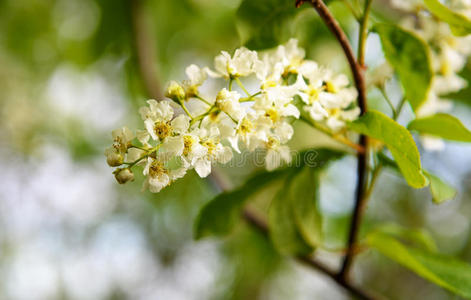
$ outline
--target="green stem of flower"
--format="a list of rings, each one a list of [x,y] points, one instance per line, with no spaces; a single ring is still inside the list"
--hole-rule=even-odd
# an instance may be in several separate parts
[[[228,86],[228,90],[231,91],[232,91],[232,86],[234,78],[233,80],[232,76],[229,80]]]
[[[253,101],[253,97],[254,98],[262,93],[260,90],[259,92],[258,92],[247,97],[241,98],[240,97],[239,102],[248,102]]]
[[[359,46],[358,51],[358,62],[360,66],[364,66],[365,64],[365,50],[368,33],[368,21],[371,8],[371,7],[373,0],[365,0],[364,9],[363,15],[360,20]]]
[[[357,151],[358,152],[364,152],[364,148],[363,148],[359,145],[351,141],[345,137],[343,136],[334,134],[327,129],[304,117],[302,115],[299,119],[312,127],[318,130],[327,135],[333,139]]]
[[[227,112],[223,112],[236,124],[238,124],[238,121],[229,114]]]
[[[382,168],[382,164],[380,162],[374,169],[371,176],[371,180],[368,188],[366,192],[365,193],[364,197],[367,201],[371,195],[371,194],[379,176],[380,172]]]
[[[205,117],[211,113],[216,107],[213,105],[210,106],[207,111],[202,114],[195,117],[190,121],[190,126],[191,126],[198,121],[200,121]]]
[[[181,106],[184,111],[190,118],[190,119],[194,119],[193,118],[191,114],[186,107],[184,103],[181,103]]]
[[[130,145],[132,146],[129,146],[129,148],[135,148],[145,151],[146,151],[150,150],[139,146],[134,145]]]
[[[390,107],[392,111],[392,117],[395,121],[397,118],[397,112],[391,100],[387,94],[385,90],[384,86],[380,86],[382,87],[378,87],[383,97],[386,101]]]
[[[235,80],[236,82],[239,86],[246,94],[249,97],[252,95],[247,91],[245,87],[238,77],[236,77]]]
[[[402,111],[403,108],[406,101],[406,100],[405,96],[403,96],[398,104],[396,108],[396,118],[395,116],[394,120],[398,120],[397,119]]]
[[[194,96],[201,101],[209,106],[212,106],[212,104],[208,101],[199,95],[198,94]]]
[[[133,162],[127,163],[126,162],[122,164],[127,164],[129,169],[130,168],[131,168],[143,159],[148,157],[150,155],[155,152],[161,147],[162,143],[159,144],[153,148],[149,150],[144,149],[142,148],[138,148],[147,152],[147,153],[143,155],[139,158]],[[139,147],[134,147],[137,148]]]

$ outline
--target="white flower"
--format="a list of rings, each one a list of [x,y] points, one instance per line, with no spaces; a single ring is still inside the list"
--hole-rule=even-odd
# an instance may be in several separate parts
[[[232,119],[238,120],[244,115],[244,111],[239,103],[240,95],[237,91],[229,91],[224,87],[218,94],[216,98],[216,107],[228,115]]]
[[[194,64],[192,64],[186,68],[185,72],[188,78],[190,86],[198,86],[202,85],[207,78],[207,75],[206,68],[201,69],[201,68]]]
[[[156,159],[149,157],[147,159],[147,163],[144,169],[143,174],[148,177],[144,183],[143,188],[144,189],[148,187],[151,192],[156,193],[160,192],[163,188],[169,185],[171,179],[169,175],[169,170],[165,167],[164,163]]]
[[[305,50],[299,47],[298,46],[298,40],[296,39],[290,39],[284,46],[285,62],[286,60],[285,66],[285,70],[286,70],[293,73],[297,73],[297,68],[301,66],[304,58],[305,56]]]
[[[235,135],[228,138],[231,145],[236,152],[240,153],[239,146],[239,141],[243,142],[245,146],[249,151],[253,151],[257,148],[264,144],[267,140],[267,134],[269,131],[271,126],[271,122],[267,122],[266,118],[264,118],[257,116],[253,113],[249,113],[244,117],[240,119],[237,125]]]
[[[112,131],[113,142],[112,146],[105,150],[105,154],[107,157],[107,163],[112,167],[121,165],[123,163],[125,154],[126,154],[127,150],[131,144],[131,142],[134,137],[134,135],[130,129],[126,127],[121,127],[123,128],[117,129]]]
[[[438,75],[434,76],[432,84],[431,90],[438,95],[444,95],[455,92],[459,91],[467,86],[467,81],[459,76],[455,73],[452,73],[446,76]]]
[[[198,136],[194,134],[190,133],[183,135],[184,148],[183,149],[182,155],[186,160],[188,163],[193,165],[198,159],[202,158],[207,154],[208,150],[208,149],[200,144],[200,140]]]
[[[154,140],[158,140],[163,139],[171,134],[170,121],[172,118],[174,113],[169,101],[164,101],[158,102],[154,100],[148,100],[147,102],[150,106],[141,107],[139,111],[143,120],[144,120],[145,126],[148,133]]]
[[[148,100],[149,107],[143,107],[140,109],[141,117],[143,118],[147,133],[154,140],[163,142],[162,141],[173,134],[180,134],[187,131],[189,126],[189,118],[184,115],[180,115],[172,120],[174,113],[169,101],[164,101],[158,102],[154,100]],[[138,136],[139,140],[145,145],[148,146],[148,138],[145,133],[139,131]]]
[[[185,72],[187,76],[188,80],[183,82],[184,84],[186,95],[188,97],[193,97],[197,95],[198,93],[198,87],[202,85],[205,81],[207,79],[208,69],[209,68],[201,68],[194,64],[192,64],[186,68]]]
[[[129,148],[126,156],[126,160],[131,163],[138,160],[139,159],[147,152],[138,148]]]
[[[275,124],[287,117],[299,118],[300,114],[299,110],[289,101],[293,98],[286,98],[283,94],[279,97],[273,94],[264,93],[261,97],[257,98],[252,108],[260,115],[266,118],[274,124]]]
[[[222,51],[220,55],[216,56],[215,61],[214,60],[216,72],[208,70],[208,74],[213,77],[224,77],[225,79],[243,76],[248,76],[254,72],[254,64],[258,59],[257,52],[251,51],[244,47],[237,48],[232,59],[228,52]]]
[[[447,111],[451,109],[452,105],[451,101],[440,99],[436,94],[431,92],[428,97],[426,102],[420,106],[416,113],[418,118],[421,118],[436,114],[436,113],[441,112]]]
[[[265,161],[266,168],[269,172],[279,167],[283,162],[290,163],[291,161],[291,155],[290,150],[288,146],[282,145],[278,137],[274,136],[270,136],[266,143],[266,147],[267,151]]]
[[[184,148],[184,141],[183,136],[170,136],[165,139],[160,145],[158,154],[159,158],[163,161],[168,161],[173,158],[173,157],[182,155]]]
[[[298,43],[297,39],[291,38],[286,44],[278,46],[274,52],[269,52],[269,56],[268,60],[274,65],[278,63],[281,63],[283,70],[282,74],[294,73],[294,74],[298,73],[298,68],[302,65],[304,61],[305,53],[304,49],[298,47]]]
[[[423,146],[425,150],[434,152],[435,151],[440,151],[444,150],[445,147],[445,143],[443,139],[434,136],[426,135],[421,135],[419,138],[421,143]]]
[[[165,96],[169,98],[178,103],[184,101],[186,97],[186,93],[185,92],[184,87],[175,81],[171,81],[168,85],[165,94]]]
[[[167,163],[157,158],[148,157],[143,173],[147,177],[143,185],[143,190],[147,188],[154,193],[158,193],[164,188],[169,185],[175,180],[181,178],[185,175],[188,168],[188,164],[182,160],[178,161],[182,164],[174,168],[167,167]]]
[[[211,164],[213,160],[220,163],[226,163],[231,160],[233,155],[232,151],[230,147],[224,146],[220,143],[220,133],[218,127],[212,127],[208,129],[204,128],[199,129],[195,129],[194,134],[198,136],[200,140],[200,144],[207,149],[207,153],[202,157],[196,158],[192,163],[196,171],[201,178],[205,177],[209,175],[211,171]]]
[[[380,87],[384,86],[387,81],[391,79],[394,73],[394,71],[391,67],[389,63],[385,62],[372,70],[374,71],[370,72],[368,77],[367,78],[367,86],[375,86]]]
[[[354,108],[349,110],[336,109],[332,110],[329,111],[329,116],[326,122],[326,125],[334,132],[338,131],[345,127],[346,123],[354,120],[357,119],[360,114],[360,109],[357,107]]]

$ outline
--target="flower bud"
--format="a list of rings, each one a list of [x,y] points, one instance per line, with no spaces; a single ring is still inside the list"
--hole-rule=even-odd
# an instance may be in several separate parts
[[[109,166],[114,167],[122,165],[122,164],[124,160],[123,156],[119,153],[115,152],[111,152],[107,154],[107,162]]]
[[[130,169],[128,168],[120,168],[122,169],[118,169],[114,172],[116,180],[117,180],[119,184],[125,184],[126,182],[133,181],[134,179],[134,175]]]
[[[175,81],[171,81],[168,86],[166,92],[165,96],[169,98],[178,103],[180,103],[185,100],[186,93],[183,87]]]

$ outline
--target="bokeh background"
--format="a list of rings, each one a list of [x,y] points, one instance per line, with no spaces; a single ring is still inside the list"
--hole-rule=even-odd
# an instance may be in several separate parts
[[[212,65],[212,59],[221,50],[232,50],[241,45],[236,13],[241,0],[148,0],[0,0],[0,299],[295,299],[349,299],[349,295],[322,274],[305,268],[279,256],[266,238],[242,223],[229,238],[195,241],[192,237],[193,222],[201,206],[220,191],[211,182],[199,178],[193,172],[158,194],[140,191],[142,178],[124,186],[116,184],[103,154],[104,148],[111,143],[111,130],[121,126],[140,127],[137,110],[148,99],[160,96],[167,80],[184,78],[184,67],[190,64]],[[471,146],[450,142],[442,152],[422,152],[424,166],[453,184],[459,192],[455,200],[439,206],[432,204],[428,190],[411,190],[401,178],[388,171],[383,173],[369,205],[365,228],[384,222],[395,222],[405,226],[427,229],[437,241],[440,251],[471,262],[470,226],[471,212]],[[325,219],[325,233],[329,247],[340,251],[330,253],[319,249],[319,258],[333,268],[338,265],[352,207],[355,179],[355,157],[347,157],[332,165],[322,176],[321,206]],[[356,284],[391,299],[459,299],[372,251],[366,251],[359,255],[353,274]],[[283,37],[297,37],[307,51],[307,56],[338,71],[349,73],[342,52],[312,9],[304,9],[283,31]],[[320,146],[340,147],[321,134],[298,124],[291,146],[296,149]],[[249,160],[238,167],[218,167],[228,185],[237,186],[255,169]],[[342,1],[332,3],[331,8],[349,35],[356,38],[358,28]],[[367,63],[371,68],[383,61],[378,37],[371,35],[368,44]],[[455,103],[453,111],[467,126],[471,126],[469,98],[461,96],[461,101]],[[377,17],[393,19],[399,14],[384,1],[377,1],[374,7]],[[378,91],[370,91],[370,106],[389,112]],[[396,102],[401,97],[397,82],[393,81],[388,88]],[[263,201],[273,196],[274,188],[269,188],[256,195],[257,200]],[[409,110],[402,115],[401,122],[408,121]]]

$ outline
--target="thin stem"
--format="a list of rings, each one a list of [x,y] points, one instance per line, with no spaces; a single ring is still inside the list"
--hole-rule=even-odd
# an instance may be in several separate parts
[[[379,176],[382,166],[381,164],[377,164],[379,165],[374,168],[371,178],[371,181],[369,186],[366,192],[365,193],[365,199],[369,199]]]
[[[332,138],[341,143],[357,151],[358,152],[364,152],[364,148],[357,144],[342,136],[334,134],[325,128],[316,124],[315,122],[311,122],[310,120],[306,118],[301,116],[299,119],[312,127],[318,130]]]
[[[139,146],[133,145],[132,145],[128,148],[135,148],[145,151],[147,151],[150,150]]]
[[[358,152],[357,156],[358,160],[357,167],[357,184],[355,196],[355,204],[350,229],[347,247],[347,252],[344,258],[341,269],[338,275],[339,280],[343,282],[347,282],[348,272],[352,263],[355,252],[354,246],[357,240],[363,212],[366,202],[364,197],[367,174],[367,166],[368,162],[367,158],[368,140],[365,135],[360,135],[359,144],[366,151]],[[342,48],[350,66],[358,93],[358,103],[362,116],[367,110],[367,104],[364,71],[365,66],[357,61],[347,37],[327,7],[322,0],[309,0],[310,4],[312,5],[326,25],[335,36]],[[296,0],[296,6],[299,6],[308,0]],[[365,10],[363,22],[366,24],[368,15]],[[362,39],[366,39],[367,33],[361,36]],[[364,40],[360,40],[359,45],[366,42]],[[360,53],[359,58],[364,57],[364,53]],[[366,51],[364,46],[361,51]]]
[[[394,120],[398,120],[397,119],[402,111],[404,105],[406,101],[406,100],[405,96],[403,96],[398,104],[398,106],[396,108],[396,118],[395,116]]]
[[[397,112],[391,100],[387,94],[384,87],[382,86],[383,87],[378,87],[383,97],[386,101],[390,107],[393,115],[393,119],[396,120],[397,118]]]
[[[352,5],[349,0],[343,0],[344,5],[345,4],[352,14],[357,21],[360,21],[360,17],[359,15]]]
[[[227,112],[223,112],[236,124],[240,123],[228,113]]]
[[[229,91],[232,91],[232,86],[234,78],[233,80],[232,76],[229,80],[228,87]]]
[[[236,77],[235,80],[236,82],[239,86],[246,94],[249,97],[252,95],[247,91],[245,87],[238,77]]]
[[[368,32],[368,24],[369,14],[371,9],[371,5],[373,1],[374,0],[365,0],[364,7],[364,11],[363,15],[360,20],[359,44],[358,53],[358,62],[362,67],[365,66],[365,50]]]
[[[331,270],[311,257],[309,256],[297,256],[296,259],[299,262],[307,266],[317,270],[322,273],[329,277],[346,290],[359,299],[367,300],[371,300],[375,299],[374,297],[357,288],[349,283],[341,280],[334,271]],[[265,221],[251,211],[246,208],[242,213],[243,218],[245,219],[247,223],[251,225],[264,235],[267,236],[269,233],[269,229]]]
[[[129,169],[135,165],[143,159],[147,157],[152,154],[152,153],[157,151],[161,146],[162,145],[161,143],[159,144],[153,148],[149,150],[145,150],[147,153],[143,155],[139,158],[137,159],[133,162],[126,162],[123,164],[127,164]],[[134,147],[137,148],[139,147]],[[138,148],[141,149],[143,148]]]
[[[132,0],[130,3],[130,8],[133,42],[139,69],[140,76],[147,94],[154,99],[161,99],[163,95],[159,81],[156,66],[157,65],[155,57],[156,52],[154,48],[155,43],[152,38],[154,35],[149,31],[149,27],[146,23],[145,11],[142,0]]]
[[[208,110],[200,115],[197,116],[193,118],[192,119],[190,122],[190,126],[191,126],[196,122],[201,120],[212,112],[215,108],[215,107],[213,104]]]
[[[259,92],[258,92],[247,97],[241,98],[240,97],[239,102],[248,102],[253,101],[253,97],[254,98],[262,93],[260,90]]]
[[[210,106],[212,106],[212,104],[208,101],[199,95],[197,95],[199,94],[195,95],[195,97],[204,103]]]
[[[185,103],[181,103],[181,106],[184,111],[190,118],[190,119],[194,119],[193,118],[191,114],[188,110],[184,104]]]

